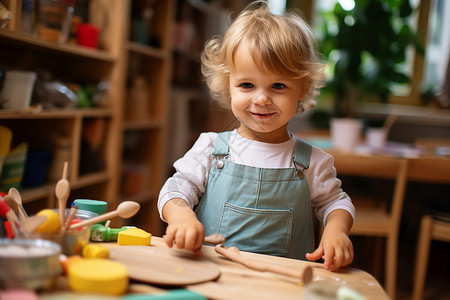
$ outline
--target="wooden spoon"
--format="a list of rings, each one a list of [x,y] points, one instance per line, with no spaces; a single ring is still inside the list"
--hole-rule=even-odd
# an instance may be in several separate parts
[[[118,205],[117,209],[113,211],[92,218],[72,225],[71,224],[70,229],[74,229],[97,223],[103,221],[119,216],[122,218],[129,218],[133,216],[138,212],[140,208],[140,204],[136,202],[132,201],[124,201]]]
[[[31,233],[35,231],[39,226],[47,220],[47,216],[43,215],[34,215],[36,216],[29,217],[20,221],[20,230],[26,233]]]
[[[4,198],[4,200],[11,209],[12,209],[17,213],[19,220],[22,220],[28,218],[28,216],[22,205],[22,200],[19,192],[15,188],[11,188],[8,193]]]
[[[234,247],[227,248],[221,244],[215,247],[215,251],[220,254],[231,260],[241,264],[251,269],[263,272],[270,272],[298,279],[304,284],[307,284],[312,281],[313,271],[311,266],[305,266],[299,271],[297,270],[287,269],[276,265],[264,263],[264,262],[250,258],[241,256],[238,248]]]
[[[9,189],[8,195],[12,196],[13,199],[17,204],[18,209],[19,217],[23,219],[28,218],[28,216],[22,204],[22,200],[21,196],[19,192],[15,187]]]
[[[65,211],[70,191],[70,185],[67,179],[68,166],[68,162],[65,162],[64,165],[62,178],[58,181],[55,187],[55,194],[58,201],[59,214],[60,222],[61,226],[64,227],[65,221]]]

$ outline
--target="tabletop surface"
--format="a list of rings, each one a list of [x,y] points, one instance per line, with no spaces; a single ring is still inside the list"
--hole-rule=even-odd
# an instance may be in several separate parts
[[[330,132],[327,130],[309,130],[294,133],[295,136],[310,142],[321,148],[332,155],[335,159],[339,159],[341,154],[358,156],[363,155],[369,156],[372,155],[376,156],[396,157],[408,160],[408,181],[427,182],[441,184],[450,184],[450,155],[446,153],[439,155],[437,149],[440,148],[449,151],[450,147],[450,139],[439,139],[427,138],[417,139],[414,145],[405,145],[409,147],[420,149],[420,154],[411,155],[401,155],[397,153],[375,152],[369,152],[367,148],[363,147],[353,152],[342,152],[331,147]]]
[[[285,268],[290,269],[300,269],[308,265],[313,268],[313,279],[311,283],[304,286],[296,279],[273,273],[255,271],[229,260],[215,252],[214,246],[202,246],[203,257],[218,265],[221,274],[218,279],[198,284],[194,284],[181,287],[201,294],[210,299],[305,299],[306,293],[314,287],[328,291],[342,287],[348,288],[359,293],[368,299],[388,299],[386,293],[373,276],[361,270],[351,268],[343,269],[337,272],[331,272],[324,269],[322,264],[318,263],[252,253],[241,251],[241,255]],[[159,293],[164,292],[165,286],[154,286],[133,281],[129,290],[133,293]],[[167,248],[162,238],[152,236],[151,247]],[[106,248],[127,246],[120,246],[115,243],[102,243]]]

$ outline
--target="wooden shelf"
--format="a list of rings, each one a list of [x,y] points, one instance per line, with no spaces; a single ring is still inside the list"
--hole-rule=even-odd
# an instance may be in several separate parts
[[[55,43],[40,39],[30,35],[18,31],[14,31],[6,29],[0,29],[0,43],[8,43],[10,46],[13,45],[21,47],[26,47],[34,50],[38,49],[41,51],[55,52],[72,56],[77,56],[83,58],[87,58],[110,63],[114,63],[117,58],[108,52],[100,50],[81,47],[82,46]]]
[[[127,131],[134,130],[141,130],[156,129],[160,128],[164,126],[164,122],[161,120],[151,119],[147,119],[145,120],[140,120],[126,121],[125,120],[123,129]]]
[[[55,187],[56,183],[48,183],[42,186],[33,188],[24,188],[21,192],[20,191],[23,203],[29,203],[43,198],[52,197],[55,191]],[[76,181],[70,181],[71,189],[77,189],[91,186],[95,184],[106,182],[110,177],[107,172],[99,172],[82,176]]]
[[[79,179],[75,182],[71,183],[71,187],[75,189],[83,188],[86,187],[104,182],[108,181],[111,177],[112,175],[105,171],[101,172],[98,172],[90,174],[83,175],[79,177]]]
[[[144,45],[134,42],[129,42],[128,45],[128,51],[142,55],[145,55],[151,57],[158,58],[164,60],[165,60],[169,59],[170,55],[170,53],[161,49],[148,46]]]
[[[3,119],[62,119],[74,117],[111,117],[113,113],[111,109],[107,108],[93,108],[91,109],[59,109],[45,110],[35,113],[31,111],[16,111],[0,110],[0,118]]]
[[[156,197],[158,196],[158,192],[154,190],[146,190],[132,196],[125,197],[121,200],[126,201],[133,201],[137,202],[141,204],[147,203],[151,201],[156,201]]]
[[[47,184],[42,186],[34,188],[24,189],[20,192],[22,199],[23,204],[28,203],[48,197],[52,193],[54,193],[55,189],[55,184]]]

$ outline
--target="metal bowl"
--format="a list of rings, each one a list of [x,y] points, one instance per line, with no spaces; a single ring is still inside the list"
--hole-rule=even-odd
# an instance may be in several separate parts
[[[61,247],[62,253],[68,256],[73,255],[81,255],[83,247],[88,244],[90,236],[90,225],[85,227],[73,230],[69,230],[64,233],[60,232],[52,234],[36,233],[23,233],[21,237],[28,239],[43,239],[52,241],[58,243]],[[94,217],[98,215],[93,212],[79,209],[76,213],[74,219],[86,220]],[[66,209],[66,218],[69,214],[71,209]]]
[[[15,239],[11,240],[5,239],[0,239],[0,288],[19,288],[36,290],[39,289],[47,289],[52,287],[57,277],[61,274],[62,270],[59,258],[61,251],[61,247],[56,243],[50,241],[38,239],[34,240],[20,239]]]

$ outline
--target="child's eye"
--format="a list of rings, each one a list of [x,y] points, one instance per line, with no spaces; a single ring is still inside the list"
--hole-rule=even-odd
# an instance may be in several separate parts
[[[240,84],[240,86],[246,89],[252,88],[255,86],[251,83],[247,82]]]
[[[277,89],[281,89],[286,88],[286,85],[285,85],[281,83],[274,83],[272,86],[272,88]]]

